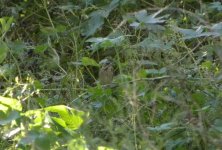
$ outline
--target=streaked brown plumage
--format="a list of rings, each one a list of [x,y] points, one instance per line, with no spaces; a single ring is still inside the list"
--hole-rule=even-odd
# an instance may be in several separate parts
[[[114,71],[113,69],[113,65],[111,61],[107,59],[105,59],[100,62],[101,66],[101,67],[99,71],[99,81],[101,85],[105,85],[110,84],[112,83]]]

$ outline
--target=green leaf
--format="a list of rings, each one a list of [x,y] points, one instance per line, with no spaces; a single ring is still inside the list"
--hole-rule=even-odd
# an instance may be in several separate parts
[[[9,49],[6,43],[2,41],[0,41],[0,63],[2,63],[5,59],[9,50]]]
[[[27,46],[23,41],[17,40],[15,41],[11,42],[13,41],[8,41],[8,46],[13,53],[14,54],[20,55],[23,54],[24,50],[27,49]]]
[[[34,142],[34,140],[38,137],[39,133],[36,131],[29,131],[26,136],[19,141],[19,144],[24,145],[28,145]]]
[[[138,46],[149,51],[156,50],[162,50],[160,51],[170,50],[172,48],[173,42],[174,41],[169,41],[165,42],[159,39],[158,40],[156,36],[155,38],[151,36],[151,37],[146,38],[141,42],[136,45],[137,46]]]
[[[42,45],[40,45],[36,46],[34,51],[37,53],[43,53],[48,47],[48,45],[44,44]]]
[[[221,2],[213,2],[212,4],[211,2],[209,8],[219,10],[217,11],[222,11],[222,7]]]
[[[220,33],[216,31],[217,32],[212,31],[214,32],[203,32],[203,27],[201,26],[199,26],[196,30],[192,29],[185,29],[176,27],[175,29],[182,34],[184,40],[185,39],[190,39],[202,37],[215,36],[215,37],[220,36]]]
[[[84,137],[80,136],[82,137],[78,137],[72,140],[68,143],[68,150],[88,150],[87,144]]]
[[[82,64],[85,66],[94,66],[99,67],[99,64],[93,59],[87,57],[83,57],[82,60]]]
[[[206,97],[206,95],[202,93],[198,92],[192,94],[192,99],[196,101],[198,105],[199,104],[201,106],[203,106],[207,100]]]
[[[57,106],[53,106],[47,107],[44,109],[50,112],[53,112],[58,113],[61,119],[63,119],[66,124],[67,127],[72,130],[75,130],[79,128],[83,122],[83,118],[82,118],[84,114],[84,112],[76,110],[67,106],[61,105],[55,105]],[[57,122],[62,125],[63,123],[59,121],[60,122]],[[55,119],[55,121],[58,121],[58,120]]]
[[[148,75],[158,75],[165,74],[167,70],[165,67],[161,68],[160,70],[154,69],[146,69],[147,76]]]
[[[151,131],[155,131],[159,132],[172,129],[174,126],[175,128],[176,123],[174,122],[169,122],[171,123],[166,123],[159,125],[161,126],[152,127],[148,127],[148,130]]]
[[[104,18],[100,16],[96,16],[91,18],[90,19],[83,23],[81,27],[81,31],[82,35],[87,37],[94,34],[97,30],[98,29],[104,24]]]
[[[91,45],[91,49],[95,50],[99,48],[108,48],[116,46],[120,46],[125,40],[125,37],[123,36],[119,36],[115,38],[104,37],[106,38],[99,37],[97,38],[91,38],[86,41],[87,42],[93,43]]]
[[[135,14],[135,18],[140,22],[142,22],[148,24],[152,24],[163,23],[166,21],[162,19],[167,16],[164,16],[156,18],[156,13],[149,15],[148,15],[146,10],[142,10],[140,11]]]
[[[213,63],[210,61],[206,61],[202,63],[201,64],[201,68],[208,70],[212,69]]]
[[[90,19],[84,22],[81,27],[81,31],[82,35],[87,36],[87,37],[94,34],[104,23],[104,19],[108,17],[111,11],[117,7],[119,3],[119,0],[112,0],[111,3],[105,6],[101,7],[102,8],[93,12],[89,15],[90,17]]]
[[[66,124],[66,123],[63,119],[55,117],[51,117],[51,119],[58,123],[60,125],[65,128],[67,127]]]
[[[222,120],[220,119],[216,119],[214,122],[213,128],[221,133],[222,133]]]
[[[33,149],[40,150],[50,150],[50,136],[46,135],[48,134],[40,133],[36,139],[35,140],[35,145],[34,143],[35,148]]]
[[[2,17],[4,18],[0,18],[0,22],[2,27],[1,29],[2,33],[3,33],[7,32],[10,28],[11,24],[13,23],[14,19],[13,17]]]
[[[102,146],[98,146],[97,150],[116,150],[116,149],[108,147]]]
[[[10,111],[4,118],[0,118],[0,125],[5,125],[9,123],[11,123],[11,121],[18,119],[20,117],[20,113],[17,111]]]
[[[16,99],[10,98],[8,98],[0,96],[0,106],[3,105],[8,107],[14,110],[21,111],[22,111],[22,106],[20,102]]]

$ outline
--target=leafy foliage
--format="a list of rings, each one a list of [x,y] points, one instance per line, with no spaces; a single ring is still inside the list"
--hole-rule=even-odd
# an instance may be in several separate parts
[[[222,76],[221,64],[222,60],[221,41],[222,31],[221,2],[185,0],[180,1],[156,0],[151,1],[139,0],[85,0],[79,1],[37,0],[33,1],[25,0],[20,2],[2,0],[0,4],[0,125],[0,149],[39,149],[43,150],[54,149],[79,149],[83,150],[94,149],[103,150],[126,149],[165,149],[169,150],[180,149],[222,149],[221,141],[222,137],[222,114],[221,95],[222,88],[221,84]],[[104,86],[97,82],[100,63],[106,57],[113,61],[115,76],[111,85]]]

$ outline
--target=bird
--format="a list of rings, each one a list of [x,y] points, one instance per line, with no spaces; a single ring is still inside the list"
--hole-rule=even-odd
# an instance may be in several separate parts
[[[99,73],[99,83],[102,85],[108,85],[112,83],[114,73],[113,64],[110,58],[106,58],[102,60],[99,63],[101,67],[100,66]]]

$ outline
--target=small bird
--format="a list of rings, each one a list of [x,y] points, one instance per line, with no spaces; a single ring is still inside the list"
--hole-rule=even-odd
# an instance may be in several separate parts
[[[107,85],[112,83],[114,72],[113,65],[111,60],[107,58],[106,58],[102,60],[101,60],[99,64],[101,65],[101,67],[99,71],[99,81],[101,85]]]

